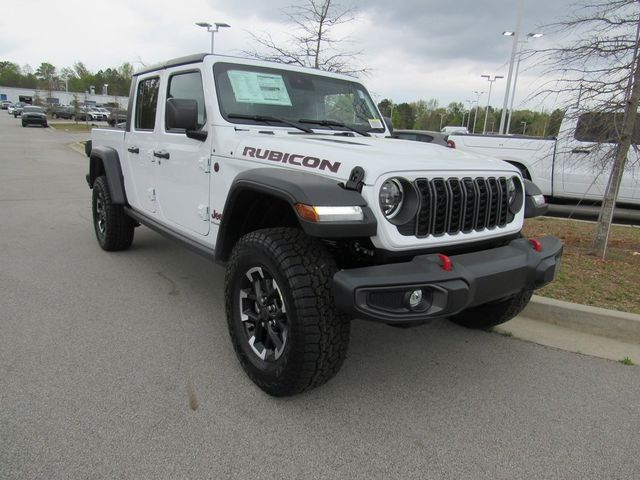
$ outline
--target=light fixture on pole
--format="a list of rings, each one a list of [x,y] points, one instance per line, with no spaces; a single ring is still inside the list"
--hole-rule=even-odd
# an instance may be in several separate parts
[[[477,115],[479,106],[479,102],[480,98],[485,92],[483,91],[474,91],[473,93],[477,94],[476,95],[476,107],[474,117],[474,122],[473,126],[472,133],[475,133],[475,131],[477,120]]]
[[[499,130],[500,134],[504,133],[504,129],[506,117],[506,112],[508,104],[510,90],[512,79],[513,70],[516,54],[518,42],[518,39],[522,17],[523,5],[524,0],[519,0],[518,5],[518,10],[516,23],[516,27],[514,31],[507,31],[503,32],[503,36],[509,36],[513,37],[513,42],[511,56],[509,66],[507,81],[504,98],[501,118]]]
[[[203,22],[196,22],[196,25],[207,29],[207,32],[211,32],[211,53],[214,54],[214,37],[215,33],[219,31],[219,28],[228,28],[231,26],[225,23],[214,22],[213,26],[211,23]]]
[[[490,75],[481,75],[482,78],[486,78],[489,81],[490,85],[488,95],[487,104],[483,129],[483,135],[487,134],[486,133],[487,120],[488,120],[489,105],[491,96],[492,86],[494,82],[498,79],[501,79],[505,77],[501,76],[498,76],[494,75],[492,79]]]
[[[516,86],[518,78],[521,59],[522,57],[522,48],[520,48],[517,54],[518,58],[514,77],[512,90],[507,122],[504,134],[508,134],[510,130],[510,126],[512,117],[514,100],[516,91]],[[543,36],[543,33],[529,33],[526,39],[519,43],[523,46],[527,43],[529,38],[539,38]]]

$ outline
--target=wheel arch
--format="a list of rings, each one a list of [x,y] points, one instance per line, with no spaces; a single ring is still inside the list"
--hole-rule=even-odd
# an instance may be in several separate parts
[[[262,228],[283,227],[298,227],[311,237],[326,238],[367,237],[375,235],[377,230],[377,224],[374,216],[360,192],[345,189],[334,179],[308,173],[287,171],[271,168],[260,168],[244,172],[236,177],[229,190],[216,242],[216,260],[222,262],[227,261],[236,242],[245,234]],[[327,224],[316,223],[300,218],[296,212],[295,207],[298,203],[315,206],[360,206],[364,214],[364,220],[359,222],[338,222]]]
[[[89,171],[87,178],[90,188],[92,188],[96,178],[102,175],[106,176],[112,203],[116,205],[127,205],[127,201],[124,183],[124,179],[118,153],[114,148],[101,146],[95,147],[89,146],[89,156],[90,160]]]

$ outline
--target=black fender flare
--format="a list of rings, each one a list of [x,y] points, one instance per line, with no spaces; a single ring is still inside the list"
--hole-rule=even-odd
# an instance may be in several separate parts
[[[362,208],[364,217],[362,221],[354,222],[334,222],[321,224],[306,220],[295,214],[303,231],[309,236],[321,238],[362,238],[377,235],[377,221],[366,201],[358,191],[345,189],[337,180],[314,174],[275,168],[257,168],[240,173],[234,180],[228,193],[216,242],[216,259],[225,260],[233,247],[232,243],[237,240],[232,233],[234,220],[242,214],[234,211],[240,197],[250,191],[272,196],[286,202],[295,213],[295,205],[299,203],[314,206],[358,206]]]
[[[538,205],[534,202],[532,196],[543,195],[541,190],[536,184],[531,181],[527,179],[523,179],[525,190],[525,200],[524,204],[525,208],[525,218],[530,218],[545,215],[548,209],[548,205],[546,202],[542,205]]]
[[[90,162],[89,173],[86,178],[91,189],[94,181],[103,171],[106,176],[111,198],[113,204],[120,205],[128,205],[124,184],[124,179],[118,153],[114,148],[102,146],[91,147],[90,154]]]

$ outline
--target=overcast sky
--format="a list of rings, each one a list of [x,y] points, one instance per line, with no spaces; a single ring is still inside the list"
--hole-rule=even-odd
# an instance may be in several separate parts
[[[194,25],[198,21],[229,23],[233,27],[216,34],[216,53],[236,55],[243,50],[255,47],[248,32],[271,32],[277,38],[284,38],[289,28],[281,11],[286,6],[295,4],[295,0],[100,0],[2,0],[3,13],[0,17],[0,59],[36,67],[45,60],[60,68],[81,60],[92,70],[116,66],[128,61],[138,67],[182,55],[209,50],[210,37],[205,30]],[[352,43],[345,47],[363,50],[358,62],[372,70],[363,80],[377,101],[387,97],[397,102],[436,98],[442,104],[474,98],[473,90],[488,90],[488,83],[480,74],[495,74],[507,76],[512,39],[501,35],[502,31],[515,29],[518,0],[458,0],[450,2],[441,0],[345,0],[340,4],[356,8],[358,19],[342,27],[340,34],[348,34]],[[541,26],[571,13],[571,0],[525,0],[521,33],[537,32]],[[515,107],[540,108],[537,102],[522,103],[541,81],[533,65],[524,62],[519,79]],[[491,105],[501,106],[504,93],[505,79],[494,84]],[[558,39],[548,35],[535,41],[537,46],[553,45]],[[485,93],[480,104],[487,102]]]

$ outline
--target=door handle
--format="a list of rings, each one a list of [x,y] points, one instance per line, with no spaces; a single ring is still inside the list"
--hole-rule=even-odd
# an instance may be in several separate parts
[[[161,151],[154,151],[153,153],[154,157],[166,159],[169,159],[170,157],[170,156],[169,152],[164,151],[160,150]]]
[[[591,153],[591,151],[590,149],[577,147],[572,150],[572,153],[576,153],[587,154]]]
[[[137,147],[130,147],[126,149],[128,150],[128,152],[136,154],[139,154],[139,148]]]

